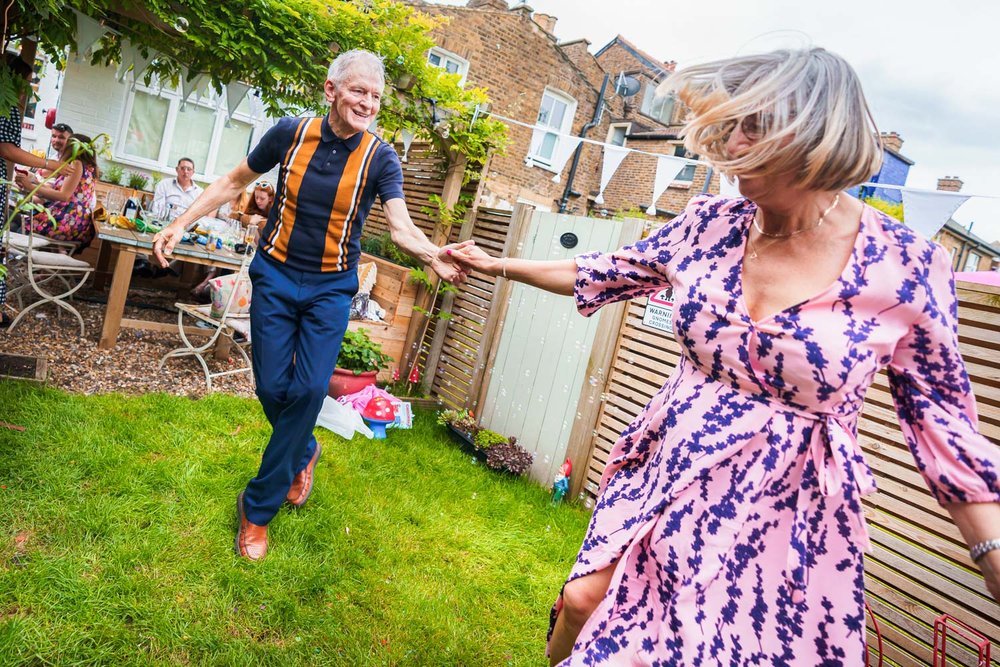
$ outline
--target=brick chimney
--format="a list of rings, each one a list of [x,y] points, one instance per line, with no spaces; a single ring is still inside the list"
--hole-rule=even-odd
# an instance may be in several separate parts
[[[468,0],[466,7],[474,9],[492,9],[502,11],[506,11],[510,8],[505,0]]]
[[[881,138],[882,142],[885,147],[897,153],[901,151],[903,140],[897,132],[881,132]]]
[[[956,176],[946,176],[937,180],[937,190],[942,191],[955,192],[959,192],[964,184],[960,178]]]
[[[557,20],[557,16],[535,12],[532,16],[533,21],[547,33],[554,36],[554,31]]]

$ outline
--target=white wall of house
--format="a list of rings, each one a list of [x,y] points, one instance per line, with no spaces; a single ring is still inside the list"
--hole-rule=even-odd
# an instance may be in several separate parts
[[[77,132],[93,137],[103,133],[111,138],[111,161],[123,166],[128,171],[172,176],[177,159],[182,156],[194,157],[196,164],[196,182],[210,182],[224,173],[252,148],[274,122],[259,109],[252,110],[250,100],[246,98],[230,124],[226,124],[226,101],[194,94],[184,106],[177,91],[156,85],[133,84],[129,74],[123,82],[117,82],[115,68],[76,63],[71,56],[62,75],[50,67],[44,78],[58,80],[58,95],[49,104],[57,104],[57,122],[67,123]],[[44,113],[37,122],[41,129],[26,148],[47,148],[49,134],[42,124]]]

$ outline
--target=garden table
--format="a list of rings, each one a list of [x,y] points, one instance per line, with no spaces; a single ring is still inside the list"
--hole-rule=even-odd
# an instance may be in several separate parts
[[[95,222],[97,235],[101,240],[101,253],[98,265],[107,264],[112,248],[117,248],[119,252],[115,264],[98,349],[113,349],[121,327],[176,332],[177,324],[122,318],[136,255],[152,255],[152,234],[115,227],[106,222]],[[224,248],[213,252],[197,244],[177,243],[171,258],[190,263],[236,270],[240,268],[242,256]]]

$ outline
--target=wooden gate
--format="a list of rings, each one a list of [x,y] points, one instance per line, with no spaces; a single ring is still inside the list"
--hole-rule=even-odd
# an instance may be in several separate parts
[[[511,291],[504,320],[501,325],[495,356],[488,362],[490,377],[479,412],[481,425],[507,435],[516,436],[519,444],[536,455],[531,471],[531,477],[547,485],[563,461],[572,429],[578,413],[577,403],[582,386],[587,380],[587,365],[597,329],[598,318],[583,318],[577,313],[574,300],[517,283]],[[538,260],[568,260],[582,252],[612,250],[639,238],[643,222],[638,220],[617,221],[535,212],[531,219],[524,242],[514,256]],[[577,245],[567,248],[560,242],[568,234],[576,235]]]
[[[977,567],[970,561],[964,541],[945,510],[929,494],[902,439],[884,371],[868,391],[859,425],[859,440],[877,480],[878,492],[863,500],[874,551],[865,558],[866,596],[878,620],[884,641],[884,655],[888,664],[915,666],[931,664],[934,619],[946,612],[985,634],[995,647],[1000,645],[1000,607],[988,595]],[[609,331],[617,327],[617,341],[603,350],[595,346],[591,367],[610,369],[604,382],[596,387],[583,387],[595,399],[594,419],[576,429],[589,446],[580,458],[587,463],[573,482],[592,501],[610,449],[620,434],[659,389],[679,362],[680,347],[671,335],[642,325],[647,299],[629,301],[602,323]],[[981,432],[1000,447],[1000,288],[962,283],[959,287],[959,340],[978,401]],[[977,655],[951,640],[947,649],[955,664],[975,666]],[[875,645],[869,618],[869,647]]]

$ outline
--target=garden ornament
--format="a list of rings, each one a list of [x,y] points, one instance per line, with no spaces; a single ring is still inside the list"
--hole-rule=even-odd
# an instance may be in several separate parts
[[[555,477],[552,489],[552,504],[557,504],[561,502],[569,491],[569,481],[572,469],[572,463],[568,457]]]
[[[384,397],[376,396],[368,402],[362,413],[363,417],[374,433],[374,439],[386,439],[386,425],[393,423],[395,420],[395,411],[390,401]]]

